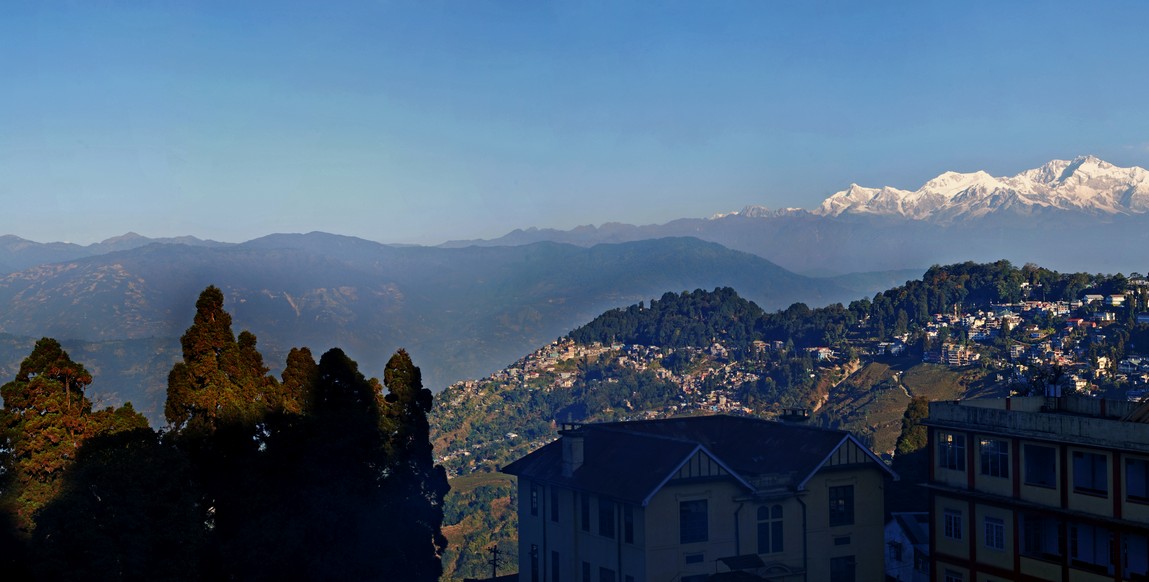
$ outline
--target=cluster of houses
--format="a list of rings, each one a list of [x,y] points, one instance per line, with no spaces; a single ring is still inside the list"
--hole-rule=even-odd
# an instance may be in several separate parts
[[[1139,399],[1149,393],[1149,360],[1134,356],[1115,361],[1107,355],[1095,355],[1110,342],[1105,328],[1118,320],[1117,311],[1130,308],[1129,294],[1086,294],[1079,301],[1027,301],[987,311],[935,315],[925,327],[924,336],[930,348],[923,351],[923,360],[958,367],[975,363],[984,355],[997,355],[990,364],[999,369],[1008,369],[1013,383],[1025,384],[1036,370],[1057,370],[1055,385],[1049,387],[1052,396],[1073,393],[1098,395],[1106,385],[1121,384],[1126,386],[1129,399]],[[1001,337],[1002,330],[1013,331],[1007,354],[996,354],[979,346]],[[968,342],[938,341],[945,328],[962,331]],[[1044,322],[1059,322],[1043,329],[1033,322],[1038,315],[1045,316]],[[1149,312],[1134,315],[1134,324],[1149,323]],[[1103,348],[1091,351],[1090,346]]]
[[[1134,301],[1121,294],[1087,294],[1077,301],[1029,301],[973,312],[934,315],[922,331],[924,361],[955,367],[979,364],[998,372],[998,378],[1020,387],[1032,388],[1035,375],[1044,374],[1045,390],[1050,397],[1074,394],[1139,399],[1149,397],[1149,359],[1132,356],[1118,359],[1105,356],[1113,310],[1130,309]],[[705,347],[668,348],[617,343],[583,345],[566,338],[554,341],[484,381],[461,382],[449,394],[459,400],[475,395],[492,383],[507,387],[545,391],[571,388],[578,380],[579,363],[606,357],[619,366],[650,373],[681,388],[680,402],[657,412],[633,410],[632,418],[645,418],[692,412],[746,414],[754,412],[738,396],[742,385],[759,381],[765,369],[753,358],[731,358],[729,347],[717,342]],[[860,352],[876,356],[904,356],[916,340],[907,334],[889,340],[852,346]],[[840,365],[843,355],[827,346],[801,347],[817,367]],[[749,347],[750,355],[787,350],[782,341],[754,341]],[[693,362],[705,361],[707,365],[670,368],[661,365],[665,358],[677,352],[678,361]],[[1012,337],[1005,354],[987,345],[1007,329]],[[477,454],[478,450],[444,451],[444,462],[455,456]],[[1120,384],[1120,392],[1106,389]],[[470,442],[469,449],[482,445]],[[1143,313],[1137,320],[1149,320]]]
[[[1033,396],[931,403],[927,425],[928,502],[920,511],[886,514],[880,501],[889,482],[899,478],[881,458],[848,432],[805,426],[808,413],[767,420],[753,418],[733,396],[736,387],[759,379],[751,362],[729,361],[727,347],[681,348],[687,361],[706,356],[710,364],[677,373],[658,364],[674,351],[650,346],[579,344],[559,340],[502,372],[503,380],[542,390],[569,386],[570,361],[605,356],[628,368],[650,371],[681,386],[684,394],[706,394],[669,412],[682,416],[563,426],[558,440],[543,444],[502,470],[518,477],[519,580],[679,581],[768,580],[1003,582],[1010,580],[1149,580],[1149,405],[1131,401],[1149,395],[1149,356],[1110,357],[1094,347],[1107,345],[1107,326],[1131,309],[1125,294],[1088,295],[1075,302],[1030,301],[985,312],[934,316],[924,329],[928,360],[959,368],[992,357],[989,364],[1022,377],[1036,369],[1057,369],[1056,389]],[[865,346],[869,354],[902,356],[911,342],[909,335]],[[1114,381],[1129,382],[1128,400],[1101,398],[1096,386]],[[1000,337],[1004,329],[1014,338],[1004,355],[977,345]],[[803,348],[815,362],[827,364],[841,357],[828,347]],[[753,342],[752,353],[783,349],[782,342]],[[956,330],[968,341],[939,340],[946,327]],[[1149,314],[1134,319],[1149,324]]]
[[[1000,582],[1024,580],[1143,580],[1149,578],[1149,404],[1071,396],[950,401],[930,403],[922,484],[929,498],[919,511],[886,514],[884,501],[889,484],[902,478],[849,432],[806,426],[800,414],[777,420],[718,415],[564,426],[560,438],[507,465],[502,471],[518,477],[518,573],[499,580],[560,581],[564,580],[713,582],[730,581],[809,581]]]

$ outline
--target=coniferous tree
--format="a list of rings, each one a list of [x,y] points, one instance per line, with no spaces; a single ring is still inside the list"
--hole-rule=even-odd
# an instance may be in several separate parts
[[[310,350],[304,346],[303,348],[292,348],[288,354],[280,385],[281,402],[280,408],[284,413],[298,415],[310,410],[313,389],[318,383],[319,370]]]
[[[255,336],[247,331],[242,332],[238,341],[233,334],[230,315],[223,309],[224,297],[218,288],[209,285],[198,298],[193,324],[181,338],[183,360],[175,365],[169,374],[165,416],[174,431],[187,435],[210,433],[225,425],[255,426],[270,408],[276,388],[274,378],[267,375],[267,369],[257,349]]]
[[[267,446],[268,415],[283,401],[278,392],[278,382],[270,376],[257,347],[256,336],[244,330],[237,339],[232,331],[230,314],[224,310],[224,296],[218,288],[209,285],[198,297],[193,323],[181,337],[183,360],[175,364],[169,374],[165,416],[171,427],[173,440],[190,460],[202,497],[198,504],[207,530],[205,575],[209,577],[233,577],[248,561],[257,559],[249,550],[263,518],[268,512],[263,450]]]
[[[385,488],[387,460],[386,442],[380,428],[380,396],[377,384],[361,375],[356,363],[336,347],[322,355],[316,370],[316,383],[311,389],[310,413],[300,425],[300,431],[281,435],[291,441],[273,449],[285,457],[277,462],[291,476],[293,489],[299,493],[291,500],[292,522],[284,526],[292,537],[284,540],[284,547],[298,546],[298,551],[286,560],[306,579],[378,579],[393,576],[407,556],[393,552],[385,543],[389,531],[405,531],[405,524],[389,511]]]
[[[383,426],[389,438],[390,462],[392,469],[389,503],[392,512],[407,529],[390,541],[406,557],[402,563],[406,580],[438,580],[442,570],[441,557],[447,542],[441,531],[443,520],[443,499],[449,488],[444,468],[434,464],[427,416],[432,407],[433,394],[422,386],[421,373],[404,350],[399,350],[390,360],[385,368],[384,381],[388,391],[384,408]]]
[[[446,542],[441,532],[443,497],[448,487],[444,470],[433,465],[427,416],[432,404],[431,392],[422,387],[419,371],[404,351],[396,354],[386,371],[388,396],[378,381],[362,376],[356,363],[338,348],[327,351],[317,364],[306,347],[291,350],[280,382],[269,376],[253,334],[232,335],[230,315],[223,309],[223,294],[210,286],[200,295],[193,324],[181,339],[184,358],[171,369],[165,413],[180,451],[186,451],[199,488],[206,561],[200,570],[204,577],[252,580],[273,579],[372,579],[437,580],[441,571],[440,557]]]
[[[134,411],[129,404],[118,410],[109,409],[93,413],[83,390],[93,379],[83,365],[73,361],[56,339],[43,338],[37,342],[31,354],[24,359],[14,380],[0,387],[5,406],[0,410],[0,455],[5,481],[0,497],[6,509],[13,512],[16,524],[27,535],[33,531],[36,512],[59,493],[62,475],[75,461],[76,451],[84,441],[92,436],[148,426],[146,419]]]
[[[926,428],[922,423],[929,415],[929,400],[921,396],[915,396],[908,405],[902,419],[902,430],[896,443],[896,454],[891,468],[899,475],[900,480],[890,484],[886,491],[886,513],[897,511],[926,511],[928,507],[928,497],[925,489],[920,485],[928,480],[929,451],[927,447],[928,442]]]

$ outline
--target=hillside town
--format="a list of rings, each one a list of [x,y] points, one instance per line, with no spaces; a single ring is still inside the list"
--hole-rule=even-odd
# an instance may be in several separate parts
[[[1025,456],[1062,446],[1074,465],[1071,484],[1083,478],[1077,457],[1119,455],[1131,460],[1149,438],[1144,428],[1127,426],[1149,417],[1149,360],[1140,347],[1149,339],[1149,284],[1135,274],[1121,292],[1095,293],[1089,288],[1074,300],[1043,300],[1042,290],[1022,283],[1020,300],[951,308],[881,336],[876,323],[861,317],[826,344],[716,336],[701,345],[666,346],[624,341],[577,341],[570,336],[559,338],[487,378],[457,383],[442,395],[445,409],[498,409],[519,419],[518,428],[496,434],[470,429],[468,441],[438,441],[439,462],[455,476],[500,471],[516,477],[518,576],[568,569],[565,553],[597,538],[613,535],[597,523],[626,506],[623,489],[602,489],[572,472],[626,474],[639,481],[644,473],[604,452],[614,444],[600,435],[626,432],[647,455],[669,454],[660,435],[704,444],[717,460],[738,450],[723,450],[719,434],[744,431],[748,438],[799,449],[829,438],[811,458],[859,458],[848,465],[871,490],[866,499],[880,498],[878,480],[899,478],[921,483],[930,463],[931,500],[977,504],[978,518],[899,503],[891,509],[886,495],[886,515],[857,513],[849,531],[867,533],[854,541],[822,538],[817,527],[782,519],[776,527],[799,533],[821,555],[842,556],[829,566],[788,550],[759,525],[772,522],[758,508],[759,527],[745,533],[758,544],[742,556],[719,558],[733,550],[712,539],[705,568],[661,560],[649,546],[634,554],[635,562],[618,564],[591,549],[574,552],[584,563],[601,564],[600,571],[675,571],[685,580],[726,573],[774,579],[841,579],[834,572],[852,571],[866,579],[913,580],[980,580],[974,572],[1041,576],[1053,572],[1048,564],[1064,562],[1071,569],[1139,576],[1149,572],[1138,501],[1122,501],[1125,517],[1106,525],[1104,535],[1119,536],[1130,558],[1122,565],[1100,550],[1071,559],[1027,541],[1016,550],[1019,558],[1003,568],[991,556],[974,562],[962,561],[963,537],[955,528],[1019,536],[1033,527],[1031,513],[1003,509],[985,498],[999,489],[995,478],[1016,480],[1024,493],[1040,504],[1036,464],[1023,460],[1020,470],[1004,468],[1019,445],[999,446],[1010,438],[1041,438],[1043,445],[1025,444]],[[915,396],[933,401],[920,424],[939,449],[896,462],[872,430],[840,414],[873,393],[885,391],[902,431],[901,412]],[[769,487],[779,466],[808,480],[841,475],[845,467],[807,466],[783,455],[767,464],[739,466],[751,487]],[[706,473],[706,461],[693,461],[649,495],[672,497]],[[916,374],[949,381],[968,390],[955,398],[919,393],[923,385],[908,378]],[[1043,519],[1077,535],[1100,535],[1090,516],[1079,513]],[[1042,433],[1049,421],[1081,423],[1081,434],[1097,445],[1084,454],[1072,436]],[[560,401],[546,431],[530,426],[516,411]],[[562,512],[564,495],[576,499],[614,498],[568,523]],[[636,523],[679,522],[679,513],[662,515],[654,503],[632,509]],[[766,509],[783,517],[803,505],[773,491]],[[624,387],[614,406],[594,409],[594,393]],[[711,492],[712,510],[737,513],[741,506]],[[1067,492],[1071,501],[1098,494],[1077,483]],[[673,399],[653,399],[649,385],[672,387]],[[968,473],[976,470],[975,493],[964,492]],[[1009,545],[991,536],[989,547],[1007,551]],[[957,461],[970,446],[977,447],[972,461]],[[880,422],[872,407],[861,422]],[[585,441],[586,450],[575,458],[572,447]],[[987,456],[986,447],[998,443],[997,452]],[[661,471],[681,462],[675,456]]]
[[[717,340],[705,346],[668,347],[617,342],[580,344],[569,337],[558,338],[487,378],[456,383],[442,394],[444,409],[482,408],[521,393],[547,395],[595,383],[618,384],[617,374],[606,374],[597,380],[586,377],[589,366],[637,373],[674,387],[674,401],[647,408],[634,399],[624,400],[618,410],[605,409],[609,419],[626,420],[660,418],[684,414],[714,413],[775,417],[791,408],[807,406],[815,416],[827,398],[825,394],[870,362],[883,362],[905,369],[920,364],[975,374],[1007,395],[1078,395],[1137,401],[1149,395],[1149,357],[1126,352],[1132,343],[1128,329],[1148,321],[1149,281],[1134,275],[1125,292],[1102,295],[1087,292],[1074,301],[1025,300],[968,310],[955,307],[951,312],[934,314],[924,322],[910,322],[905,332],[885,339],[875,338],[866,320],[859,321],[834,345],[795,345],[791,342],[754,340],[743,345]],[[453,474],[463,474],[505,460],[512,451],[528,450],[554,439],[554,426],[533,435],[529,430],[509,430],[494,435],[472,430],[466,439],[438,443],[438,460]],[[822,399],[806,403],[779,390],[780,400],[766,402],[755,396],[764,385],[774,386],[779,368],[794,368],[796,362],[810,389],[823,391]],[[1041,292],[1023,283],[1022,292],[1031,298]],[[908,398],[912,391],[900,385]]]

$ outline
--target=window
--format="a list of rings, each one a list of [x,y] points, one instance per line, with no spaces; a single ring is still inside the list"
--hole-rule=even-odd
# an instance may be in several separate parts
[[[829,526],[852,525],[854,522],[854,496],[853,485],[847,485],[845,486],[831,486],[829,489]]]
[[[854,556],[846,556],[842,557],[831,558],[830,563],[830,582],[855,582],[856,578],[856,562]]]
[[[1149,575],[1149,538],[1142,534],[1135,534],[1126,532],[1121,535],[1122,543],[1123,571],[1128,579],[1146,579]]]
[[[938,464],[940,468],[962,471],[965,470],[965,436],[949,433],[937,433],[938,445]]]
[[[530,506],[531,516],[538,516],[539,497],[539,493],[537,484],[531,482],[530,489]]]
[[[582,575],[582,582],[592,582],[591,577],[591,566],[589,562],[584,561],[581,565]]]
[[[781,505],[762,506],[757,509],[757,526],[758,542],[757,553],[762,554],[778,553],[783,551],[783,509]]]
[[[1050,488],[1056,488],[1056,449],[1051,447],[1035,445],[1024,445],[1024,482],[1028,485]]]
[[[929,569],[929,558],[925,553],[916,549],[914,551],[914,571],[922,573],[928,573]]]
[[[889,553],[888,557],[890,561],[898,562],[902,561],[903,550],[903,546],[900,542],[892,541],[889,544]]]
[[[561,566],[559,551],[551,551],[551,582],[560,582]]]
[[[852,544],[852,536],[834,536],[833,542],[835,546],[844,546]]]
[[[1005,530],[1004,523],[1002,519],[991,517],[986,517],[984,521],[984,543],[987,548],[997,550],[1005,550],[1004,534]]]
[[[634,543],[634,517],[633,506],[629,505],[623,505],[623,541],[627,543]]]
[[[708,541],[708,509],[707,500],[680,501],[680,543],[695,543]]]
[[[1128,500],[1143,503],[1149,503],[1149,460],[1133,458],[1127,458],[1125,462],[1125,489]]]
[[[615,534],[615,505],[613,501],[599,496],[598,503],[598,534],[607,537],[614,538]]]
[[[591,518],[590,505],[590,500],[589,495],[584,494],[580,494],[580,526],[583,531],[590,532],[590,522]]]
[[[1005,478],[1009,478],[1009,441],[998,439],[982,439],[979,444],[980,458],[980,471],[982,475]]]
[[[550,519],[554,522],[559,522],[559,506],[560,508],[558,491],[553,487],[550,488]]]
[[[1080,493],[1105,496],[1108,490],[1107,481],[1107,468],[1106,456],[1102,454],[1077,451],[1073,452],[1073,463],[1074,491]]]
[[[1069,552],[1072,566],[1104,574],[1113,574],[1115,566],[1112,562],[1111,546],[1113,534],[1107,529],[1102,527],[1075,523],[1069,525]]]
[[[599,582],[616,582],[616,574],[613,570],[603,567],[599,567]]]
[[[705,553],[690,553],[684,555],[684,564],[699,564],[705,562]]]
[[[944,534],[946,538],[957,540],[963,539],[962,515],[962,511],[951,509],[945,509],[943,522],[944,526]]]
[[[1026,556],[1053,561],[1059,561],[1061,554],[1059,544],[1061,525],[1056,519],[1046,516],[1027,514],[1022,514],[1020,518],[1022,542],[1021,553]]]
[[[955,571],[946,569],[944,574],[944,578],[945,582],[964,582],[964,575],[960,572]]]

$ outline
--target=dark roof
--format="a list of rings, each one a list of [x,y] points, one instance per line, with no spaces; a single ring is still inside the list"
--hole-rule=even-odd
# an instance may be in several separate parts
[[[623,501],[643,503],[701,448],[745,484],[755,482],[757,478],[769,475],[773,487],[781,486],[794,489],[822,465],[829,455],[849,436],[847,432],[745,417],[715,415],[684,417],[658,420],[587,424],[573,431],[584,438],[584,464],[567,478],[562,473],[562,440],[553,442],[506,466],[503,472],[572,488],[610,496]]]

